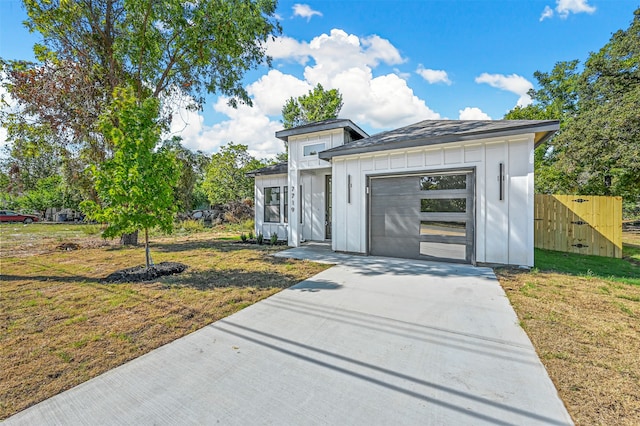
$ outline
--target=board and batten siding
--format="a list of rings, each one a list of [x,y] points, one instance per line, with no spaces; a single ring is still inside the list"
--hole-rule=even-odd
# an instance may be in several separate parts
[[[367,208],[368,195],[366,191],[367,177],[378,174],[397,174],[474,168],[476,185],[475,192],[475,262],[533,266],[533,199],[534,195],[533,162],[534,134],[527,134],[522,136],[455,143],[336,157],[332,158],[333,190],[333,210],[332,214],[333,230],[332,248],[336,251],[368,253]],[[500,201],[499,171],[500,163],[504,163],[504,199]],[[348,184],[349,178],[351,183],[351,199],[348,203]]]
[[[305,147],[321,144],[325,147],[319,151],[325,150],[339,146],[350,140],[349,135],[343,128],[292,136],[288,139],[289,171],[288,175],[290,216],[288,232],[288,245],[297,247],[302,240],[324,240],[325,236],[325,200],[324,196],[325,176],[331,173],[331,163],[319,158],[317,154],[306,156],[304,154]],[[300,223],[300,209],[303,211],[302,223]],[[295,215],[296,221],[292,220]]]
[[[261,232],[267,240],[275,231],[280,239],[286,240],[288,233],[288,225],[282,222],[278,223],[264,222],[264,204],[265,200],[264,193],[264,188],[273,187],[278,187],[282,188],[287,186],[287,174],[276,175],[256,176],[255,179],[255,229],[256,235]],[[280,201],[281,209],[281,219],[284,206],[282,192]]]

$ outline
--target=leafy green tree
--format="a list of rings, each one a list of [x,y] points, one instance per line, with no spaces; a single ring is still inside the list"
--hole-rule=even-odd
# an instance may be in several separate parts
[[[72,176],[81,178],[82,174],[74,173],[90,164],[97,165],[112,155],[111,139],[101,134],[97,121],[110,103],[115,87],[131,86],[139,100],[153,97],[161,100],[161,120],[166,123],[177,106],[188,99],[192,108],[200,108],[207,93],[220,93],[230,97],[230,104],[234,106],[239,102],[252,103],[241,82],[244,73],[270,60],[265,54],[265,42],[281,30],[275,19],[276,0],[204,0],[193,2],[178,0],[151,1],[101,0],[96,1],[38,0],[22,0],[28,16],[25,24],[30,31],[39,33],[43,41],[33,47],[38,62],[14,61],[0,61],[0,71],[6,76],[5,89],[17,103],[15,108],[2,112],[0,119],[7,128],[9,141],[34,139],[47,132],[49,143],[58,145],[58,151],[66,156]]]
[[[248,147],[246,145],[230,143],[221,147],[218,153],[212,155],[210,163],[207,169],[205,181],[202,186],[208,196],[209,200],[212,205],[223,204],[248,198],[253,198],[254,192],[254,180],[246,176],[247,172],[266,166],[265,162],[254,158],[247,151]]]
[[[589,56],[580,80],[579,113],[567,123],[566,130],[557,138],[556,144],[562,153],[557,166],[576,180],[574,189],[586,194],[619,195],[636,202],[640,200],[640,8],[634,12],[634,19],[628,29],[617,31],[603,48]]]
[[[340,111],[343,105],[342,96],[337,89],[325,90],[321,84],[317,84],[317,86],[307,94],[296,98],[290,98],[285,104],[282,109],[283,123],[285,130],[291,128],[308,123],[324,120],[337,118]]]
[[[504,118],[515,120],[519,119],[542,120],[561,120],[561,129],[556,136],[562,132],[568,122],[577,112],[578,88],[580,75],[577,70],[579,62],[575,61],[557,62],[550,73],[535,71],[534,76],[537,81],[539,90],[530,90],[529,94],[535,102],[525,107],[517,107],[507,113]],[[552,138],[536,148],[534,157],[535,169],[535,188],[538,193],[557,193],[564,192],[569,183],[570,177],[557,168],[558,150],[554,142],[556,138]]]
[[[101,116],[100,129],[114,147],[113,157],[105,161],[100,166],[92,166],[92,173],[101,204],[91,201],[85,201],[80,205],[89,218],[102,222],[108,222],[108,227],[103,231],[103,236],[108,238],[144,230],[145,240],[146,268],[152,265],[149,247],[148,230],[158,226],[162,231],[171,232],[176,208],[174,197],[174,188],[179,178],[179,170],[174,154],[166,150],[156,150],[161,140],[162,127],[159,121],[159,101],[154,98],[148,98],[142,101],[137,100],[133,88],[121,89],[117,88],[114,93],[111,109]]]
[[[68,185],[66,183],[61,175],[56,175],[40,179],[36,184],[34,189],[29,190],[24,193],[16,200],[22,209],[38,211],[42,217],[45,215],[48,208],[68,208],[77,209],[81,201],[80,194]]]
[[[561,119],[561,130],[546,144],[536,150],[536,190],[540,192],[577,193],[588,195],[619,195],[625,197],[625,202],[637,205],[640,201],[640,116],[639,112],[640,98],[640,8],[634,12],[634,19],[628,29],[617,31],[603,48],[589,56],[581,73],[577,71],[578,61],[563,62],[556,65],[551,73],[535,73],[540,89],[531,93],[535,103],[525,108],[517,108],[509,112],[504,118]]]
[[[204,180],[206,169],[210,161],[209,157],[201,151],[194,152],[182,146],[180,137],[176,136],[171,139],[164,142],[161,149],[170,152],[174,155],[178,162],[180,170],[180,178],[174,190],[174,196],[178,205],[179,210],[186,211],[199,207],[204,201],[206,204],[206,196],[201,189],[201,185]]]

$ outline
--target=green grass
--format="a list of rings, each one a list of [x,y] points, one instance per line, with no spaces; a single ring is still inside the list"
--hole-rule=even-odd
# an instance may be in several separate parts
[[[553,271],[566,274],[587,277],[594,277],[617,282],[634,285],[640,285],[640,266],[624,259],[611,258],[598,256],[590,256],[546,250],[535,249],[535,267],[542,271]],[[636,255],[640,256],[640,251],[634,255],[628,254],[628,247],[625,245],[625,256],[629,256],[635,258]]]
[[[623,244],[623,253],[624,257],[628,257],[640,262],[640,246],[635,245],[631,244]]]

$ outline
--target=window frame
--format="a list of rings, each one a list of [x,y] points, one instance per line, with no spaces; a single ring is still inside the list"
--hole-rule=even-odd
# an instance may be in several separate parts
[[[323,141],[319,143],[315,143],[302,146],[303,150],[303,157],[312,157],[317,156],[319,152],[323,151],[326,149],[326,145]],[[311,148],[317,148],[313,151],[310,151],[313,149]],[[307,149],[309,149],[310,153],[307,153]]]
[[[270,186],[268,187],[264,187],[263,192],[264,202],[264,206],[263,219],[264,223],[281,223],[281,186]],[[272,192],[273,190],[277,190],[277,204],[268,202],[268,200],[273,199]],[[277,207],[277,220],[271,220],[276,213],[267,215],[271,211],[269,207]],[[271,194],[267,197],[267,193]]]

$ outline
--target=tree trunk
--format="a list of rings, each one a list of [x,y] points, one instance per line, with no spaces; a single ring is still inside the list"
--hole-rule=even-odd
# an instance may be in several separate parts
[[[146,268],[149,269],[152,265],[153,267],[153,262],[151,258],[149,246],[148,230],[149,229],[145,228],[145,248],[146,264]]]
[[[121,237],[120,241],[121,245],[134,245],[134,246],[138,244],[138,230],[133,233],[125,234],[121,235]]]

